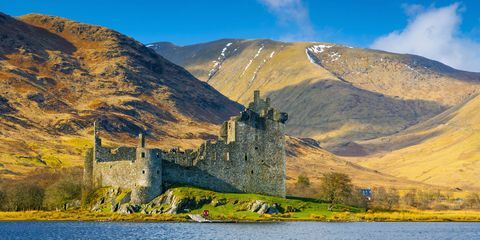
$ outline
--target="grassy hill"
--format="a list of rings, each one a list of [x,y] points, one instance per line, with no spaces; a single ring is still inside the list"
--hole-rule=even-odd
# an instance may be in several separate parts
[[[38,167],[65,167],[82,165],[82,151],[90,145],[93,121],[98,120],[104,138],[111,140],[111,144],[123,142],[133,143],[137,134],[142,131],[147,134],[149,143],[165,147],[191,147],[212,136],[217,131],[217,125],[230,116],[238,113],[243,107],[227,98],[207,84],[197,79],[184,69],[170,62],[135,40],[112,30],[103,27],[88,25],[57,17],[33,14],[15,18],[0,13],[0,131],[0,177],[19,177]]]
[[[354,161],[337,156],[327,151],[316,144],[310,139],[300,139],[292,137],[287,137],[287,191],[290,195],[309,197],[317,197],[322,175],[329,172],[338,172],[348,174],[352,179],[352,183],[357,186],[363,188],[383,187],[387,188],[406,189],[445,189],[445,187],[439,186],[434,183],[427,184],[419,181],[411,180],[405,177],[398,177],[378,171],[374,167],[370,168],[358,164]],[[308,190],[296,188],[296,184],[299,174],[309,178],[311,186]]]
[[[388,174],[426,183],[438,184],[454,188],[480,190],[480,177],[477,172],[480,167],[480,111],[480,96],[475,96],[439,115],[422,123],[412,127],[401,133],[387,137],[358,143],[368,155],[349,159],[363,166],[372,168]]]
[[[412,55],[404,55],[366,49],[359,49],[327,43],[300,42],[288,43],[266,40],[221,39],[217,41],[180,47],[170,43],[153,43],[148,46],[172,61],[183,66],[198,78],[207,82],[228,97],[241,103],[246,103],[252,90],[259,89],[267,96],[271,97],[273,105],[289,113],[290,119],[287,127],[289,135],[315,138],[327,149],[342,153],[344,145],[356,140],[364,140],[393,134],[434,116],[474,94],[479,88],[480,74],[456,70],[438,62]]]

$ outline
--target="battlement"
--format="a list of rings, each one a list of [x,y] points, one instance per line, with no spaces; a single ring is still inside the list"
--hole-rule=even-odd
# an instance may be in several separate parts
[[[175,148],[168,151],[146,148],[144,135],[140,133],[137,147],[129,147],[109,148],[102,146],[102,142],[98,134],[97,123],[94,124],[94,139],[93,158],[90,163],[85,163],[85,177],[91,176],[94,187],[108,186],[128,188],[132,188],[132,200],[139,203],[147,202],[160,194],[163,188],[175,184],[180,184],[196,186],[222,192],[250,192],[285,197],[286,158],[285,149],[284,124],[288,119],[288,115],[271,107],[269,98],[261,99],[259,90],[254,92],[254,99],[240,115],[231,118],[223,123],[217,141],[206,141],[197,149],[188,149],[184,151]]]
[[[221,139],[228,143],[234,141],[237,137],[237,123],[242,123],[254,128],[259,129],[265,130],[268,121],[285,124],[288,119],[288,114],[284,112],[279,111],[270,106],[270,99],[266,98],[265,100],[261,99],[260,95],[260,91],[256,90],[254,93],[254,101],[249,103],[247,108],[243,111],[237,116],[232,117],[227,121],[224,122],[220,130],[219,137]]]

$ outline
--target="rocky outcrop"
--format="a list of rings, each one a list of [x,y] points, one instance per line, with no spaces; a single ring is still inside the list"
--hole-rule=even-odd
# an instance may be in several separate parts
[[[114,212],[124,214],[140,213],[145,214],[177,214],[186,213],[200,209],[207,205],[215,207],[221,207],[230,203],[235,211],[248,211],[260,214],[270,214],[272,215],[282,213],[283,211],[279,204],[260,200],[250,200],[228,199],[223,197],[219,197],[214,194],[199,194],[201,195],[187,194],[171,189],[168,190],[148,203],[144,204],[134,204],[130,202],[131,198],[131,191],[119,188],[103,188],[96,191],[94,196],[94,200],[91,205],[90,210],[100,212]],[[292,212],[291,205],[284,208]]]
[[[255,200],[248,205],[248,210],[252,212],[255,212],[261,214],[280,214],[279,207],[276,203],[270,204],[260,200]]]

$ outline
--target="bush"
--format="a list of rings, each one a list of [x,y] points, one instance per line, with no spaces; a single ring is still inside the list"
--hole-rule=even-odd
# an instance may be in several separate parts
[[[298,177],[296,185],[299,188],[305,188],[310,186],[310,181],[308,177],[302,174],[301,173]]]

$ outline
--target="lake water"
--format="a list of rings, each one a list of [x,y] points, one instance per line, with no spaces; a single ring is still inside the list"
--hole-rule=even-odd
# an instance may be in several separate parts
[[[456,239],[480,239],[480,223],[338,223],[304,222],[258,223],[224,224],[178,223],[135,223],[113,222],[0,222],[0,239],[101,239],[105,240],[112,239],[211,239],[258,239],[262,240],[273,239],[277,240],[286,239],[359,239],[377,240],[414,239],[431,240]]]

